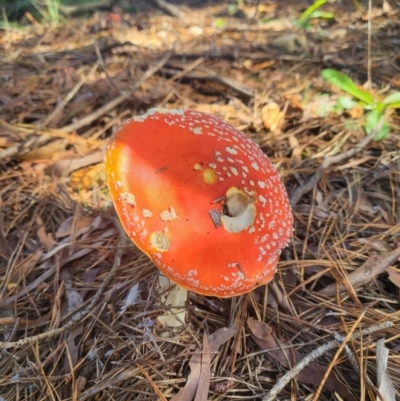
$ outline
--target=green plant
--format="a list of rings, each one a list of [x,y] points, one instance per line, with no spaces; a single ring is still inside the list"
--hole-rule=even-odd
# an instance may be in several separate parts
[[[220,28],[218,29],[222,29],[224,28],[226,24],[226,20],[222,18],[217,18],[214,23],[215,27]]]
[[[325,12],[318,9],[328,1],[326,0],[316,0],[313,4],[308,7],[300,16],[298,19],[293,21],[293,24],[305,30],[310,27],[309,20],[313,18],[334,19],[334,14],[330,12]]]
[[[382,99],[381,97],[357,86],[349,76],[343,73],[333,69],[324,69],[321,76],[330,83],[358,100],[357,102],[348,97],[340,97],[337,102],[335,109],[339,111],[346,109],[352,109],[357,103],[366,111],[365,118],[363,122],[363,126],[367,135],[375,133],[374,139],[378,141],[386,138],[390,132],[390,128],[388,120],[388,115],[391,109],[400,108],[400,92],[396,92]]]
[[[60,21],[60,16],[59,12],[61,0],[44,0],[42,3],[37,0],[31,0],[31,3],[39,13],[45,21],[49,21],[52,26],[56,26]]]

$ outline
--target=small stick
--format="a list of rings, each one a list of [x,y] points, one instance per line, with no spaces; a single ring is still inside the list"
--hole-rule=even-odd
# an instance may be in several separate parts
[[[107,69],[102,56],[101,53],[99,45],[95,37],[94,40],[94,46],[96,54],[98,58],[98,61],[101,65],[109,83],[113,86],[120,95],[123,95],[123,92],[121,90],[115,83],[108,73]]]
[[[295,190],[292,193],[290,197],[290,202],[293,209],[297,204],[303,195],[304,195],[311,191],[323,175],[323,170],[334,164],[342,162],[344,160],[353,156],[363,149],[373,140],[376,133],[379,132],[383,125],[384,121],[384,117],[383,115],[372,133],[366,136],[358,145],[342,153],[332,156],[325,158],[322,162],[318,171],[311,176],[305,185],[300,186]]]
[[[107,113],[127,99],[148,79],[164,66],[173,53],[173,48],[154,66],[148,69],[138,81],[133,85],[132,89],[112,100],[108,103],[75,123],[65,126],[59,130],[67,133],[71,133],[91,123],[103,115]],[[24,149],[27,150],[33,146],[38,145],[51,138],[47,135],[43,135],[38,138],[36,137],[30,137],[23,143],[6,149],[0,153],[0,160],[13,157],[19,153]],[[63,101],[38,128],[45,126],[53,119],[55,114],[61,110],[65,105],[75,94],[90,75],[94,69],[98,67],[99,63],[97,62],[87,76],[75,86]]]
[[[318,399],[325,383],[334,365],[334,364],[348,342],[354,331],[365,315],[366,310],[365,308],[352,326],[350,330],[339,346],[334,356],[326,370],[324,375],[316,391],[312,400],[313,401],[318,401]]]
[[[91,123],[110,111],[116,107],[127,99],[147,80],[165,65],[173,53],[173,48],[155,65],[147,70],[143,75],[133,86],[129,91],[124,93],[98,109],[94,112],[88,115],[75,123],[66,126],[60,129],[63,131],[69,133],[73,132]]]
[[[296,364],[292,369],[282,376],[271,390],[268,395],[264,397],[262,401],[274,401],[281,390],[293,379],[310,363],[334,348],[341,345],[341,341],[333,340],[319,347],[313,351],[308,355]],[[349,342],[362,336],[368,335],[377,331],[387,329],[393,327],[394,323],[390,321],[386,321],[376,325],[371,326],[359,332],[352,335],[348,339]]]
[[[368,5],[368,34],[367,55],[367,78],[366,89],[371,90],[372,86],[372,67],[371,48],[371,44],[372,22],[372,0],[369,0]]]
[[[63,326],[43,333],[25,338],[15,342],[0,342],[0,349],[7,349],[19,347],[61,334],[75,325],[80,322],[96,307],[99,302],[101,296],[107,286],[113,278],[117,270],[120,266],[122,257],[126,251],[126,247],[129,242],[118,220],[115,220],[121,240],[121,245],[115,254],[113,266],[98,289],[88,306],[80,312],[73,316],[71,320]]]
[[[57,106],[51,114],[45,119],[43,123],[42,122],[38,128],[39,129],[41,129],[48,125],[53,119],[56,114],[60,113],[76,94],[79,90],[87,81],[96,70],[101,62],[97,61],[92,67],[87,75],[84,76],[72,89],[66,96]]]

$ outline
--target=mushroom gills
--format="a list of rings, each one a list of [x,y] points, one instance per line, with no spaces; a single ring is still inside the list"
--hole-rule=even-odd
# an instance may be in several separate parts
[[[252,225],[255,219],[256,213],[255,198],[236,187],[232,187],[227,192],[225,201],[223,205],[223,212],[221,216],[221,221],[225,230],[231,233],[237,233],[247,229]]]

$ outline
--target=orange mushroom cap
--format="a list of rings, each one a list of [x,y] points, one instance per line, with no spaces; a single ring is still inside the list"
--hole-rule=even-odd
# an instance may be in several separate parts
[[[173,281],[189,290],[209,296],[228,297],[245,293],[270,281],[273,277],[281,250],[287,245],[292,232],[293,218],[286,190],[280,177],[269,160],[256,144],[232,126],[221,120],[205,113],[182,109],[176,110],[150,109],[147,114],[127,120],[110,141],[107,148],[105,162],[108,185],[117,213],[127,234],[138,247],[149,256],[160,270]]]

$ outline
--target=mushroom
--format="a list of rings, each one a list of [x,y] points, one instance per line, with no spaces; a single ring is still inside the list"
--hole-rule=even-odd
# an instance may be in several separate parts
[[[292,233],[293,219],[287,193],[280,177],[271,162],[256,144],[231,125],[211,115],[201,112],[183,109],[172,110],[160,109],[151,109],[146,114],[127,120],[110,140],[106,152],[105,162],[107,181],[118,216],[127,234],[136,245],[151,258],[155,265],[170,279],[186,289],[208,296],[229,297],[249,292],[256,287],[267,283],[273,278],[281,251],[287,245]]]

